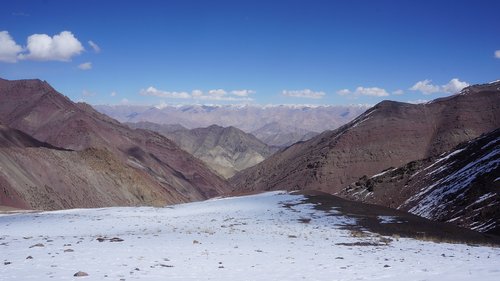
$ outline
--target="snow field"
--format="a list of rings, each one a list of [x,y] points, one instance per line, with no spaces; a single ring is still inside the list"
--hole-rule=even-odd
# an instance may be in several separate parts
[[[473,247],[466,245],[427,242],[408,239],[383,238],[376,234],[364,232],[358,236],[340,226],[356,224],[356,220],[333,211],[329,213],[315,210],[312,205],[303,203],[304,197],[283,192],[271,192],[257,195],[217,199],[162,208],[138,207],[70,210],[27,214],[0,215],[0,280],[261,280],[402,280],[500,280],[500,249],[488,247]],[[72,277],[78,271],[89,273],[87,277]],[[369,246],[358,246],[358,242],[368,242]]]

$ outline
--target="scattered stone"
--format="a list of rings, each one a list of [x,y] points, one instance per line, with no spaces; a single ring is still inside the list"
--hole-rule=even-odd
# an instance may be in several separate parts
[[[151,267],[149,268],[163,267],[168,268],[172,268],[175,266],[166,264],[158,263],[154,265],[149,266]]]
[[[387,268],[392,267],[386,264],[385,266],[384,264],[384,268]]]
[[[197,240],[193,240],[193,244],[199,244],[201,243]]]
[[[120,238],[116,237],[114,237],[108,240],[111,242],[123,242],[124,240]]]
[[[81,271],[76,272],[73,276],[75,277],[79,277],[88,276],[88,273]]]
[[[300,222],[306,224],[310,223],[311,219],[312,218],[301,218],[297,220]]]
[[[38,244],[35,244],[29,247],[29,248],[40,247],[45,247],[45,245],[41,243],[36,243]]]
[[[31,256],[27,256],[26,259],[33,259],[33,257]]]
[[[334,259],[345,259],[342,257],[337,257]]]
[[[118,237],[109,238],[103,237],[99,237],[95,239],[99,242],[103,242],[107,240],[107,241],[112,242],[123,242],[124,240]]]
[[[3,263],[5,264],[3,265],[8,265],[12,263],[7,261]]]
[[[74,252],[74,250],[72,249],[65,249],[64,252]]]

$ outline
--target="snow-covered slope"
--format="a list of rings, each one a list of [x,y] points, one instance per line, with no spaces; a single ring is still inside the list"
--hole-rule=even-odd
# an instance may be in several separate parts
[[[365,178],[347,187],[339,195],[353,200],[383,205],[404,210],[432,220],[449,222],[478,231],[500,235],[500,129],[497,129],[437,157],[412,162],[399,168],[390,169],[370,178]]]
[[[84,280],[215,280],[399,280],[403,277],[408,280],[499,280],[500,248],[419,241],[407,238],[385,237],[371,232],[347,230],[357,225],[357,219],[343,214],[337,209],[319,210],[322,204],[313,205],[305,195],[294,195],[281,192],[273,192],[257,195],[217,199],[162,208],[130,208],[80,209],[40,213],[0,215],[0,280],[71,280],[76,272],[85,272],[89,277],[78,277]],[[405,220],[396,216],[379,216],[380,224],[402,224]]]
[[[457,221],[479,231],[486,232],[500,227],[500,177],[500,128],[494,132],[483,137],[436,160],[422,172],[428,180],[428,186],[410,198],[402,205],[401,209],[407,209],[412,213],[428,218],[438,220]]]

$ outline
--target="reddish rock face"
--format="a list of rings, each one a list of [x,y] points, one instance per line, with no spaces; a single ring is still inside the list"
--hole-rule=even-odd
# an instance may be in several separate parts
[[[3,131],[16,129],[26,134],[27,142],[36,142],[44,144],[34,147],[21,143],[15,147],[1,147],[9,160],[3,159],[2,166],[13,168],[24,176],[3,176],[2,185],[18,192],[25,203],[33,208],[51,209],[90,206],[101,206],[174,203],[205,199],[229,191],[229,185],[222,179],[213,173],[200,161],[182,150],[167,138],[149,131],[131,129],[110,118],[95,111],[88,105],[80,103],[76,104],[56,91],[48,84],[39,80],[27,80],[11,81],[0,79],[0,121],[5,125]],[[36,206],[36,198],[27,194],[56,194],[48,199],[46,203]],[[87,205],[85,197],[98,197],[102,194],[113,194],[117,187],[120,194],[107,199],[92,198]],[[80,168],[89,170],[87,174],[78,173],[79,165],[88,165]],[[85,193],[72,196],[83,185]],[[44,163],[38,163],[32,159],[38,159]],[[27,153],[25,157],[21,157],[22,153]],[[30,167],[36,164],[41,167]],[[73,198],[82,195],[80,199]]]
[[[482,134],[500,127],[500,82],[473,86],[464,89],[461,93],[425,104],[416,105],[389,101],[383,101],[367,111],[353,121],[334,131],[327,131],[308,141],[295,144],[279,152],[257,165],[235,175],[230,181],[238,191],[261,190],[321,190],[334,193],[363,176],[370,176],[390,167],[399,167],[411,161],[437,155],[449,150],[462,142],[470,140]]]

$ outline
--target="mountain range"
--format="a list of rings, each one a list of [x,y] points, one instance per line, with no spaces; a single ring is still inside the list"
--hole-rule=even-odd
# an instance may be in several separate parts
[[[338,195],[347,199],[390,207],[436,221],[445,222],[491,234],[500,234],[499,200],[500,132],[500,82],[471,86],[454,95],[422,104],[412,104],[389,101],[379,103],[348,123],[334,130],[325,131],[307,140],[301,140],[283,148],[271,147],[254,136],[235,127],[214,125],[203,128],[190,129],[178,124],[159,124],[144,122],[123,124],[95,110],[87,104],[73,102],[41,80],[21,80],[11,81],[0,79],[0,206],[45,210],[89,207],[152,205],[156,206],[207,199],[215,196],[241,194],[271,190],[313,190]],[[253,133],[273,139],[272,131],[290,129],[281,122],[271,122]],[[372,205],[360,205],[365,213],[376,208]],[[336,202],[350,202],[328,197]],[[301,126],[292,126],[292,131]]]
[[[53,89],[48,83],[38,80],[21,80],[11,81],[0,79],[0,121],[3,125],[3,135],[18,135],[18,141],[13,142],[11,138],[3,138],[1,148],[4,159],[0,176],[3,191],[0,198],[1,205],[13,203],[17,206],[41,209],[50,209],[123,205],[163,205],[168,203],[183,202],[206,199],[227,192],[230,188],[226,181],[214,173],[202,162],[180,148],[168,138],[147,130],[134,130],[96,111],[87,104],[73,102]]]
[[[372,176],[384,169],[402,166],[412,161],[439,155],[454,148],[458,144],[470,140],[500,127],[500,82],[471,86],[464,89],[459,93],[446,98],[437,99],[425,104],[412,104],[389,101],[384,101],[378,104],[347,124],[333,131],[327,131],[307,141],[297,143],[276,153],[264,161],[233,176],[230,180],[236,190],[254,191],[275,190],[320,190],[332,193],[338,192],[344,187],[364,176]]]
[[[218,125],[224,127],[234,127],[253,134],[262,141],[271,146],[277,146],[284,147],[299,141],[308,139],[322,131],[334,129],[350,121],[370,107],[369,105],[331,106],[283,105],[274,106],[244,105],[194,105],[153,107],[149,106],[121,105],[110,106],[104,105],[94,105],[95,109],[121,122],[135,123],[145,121],[160,124],[177,124],[190,129]]]
[[[148,129],[160,133],[173,141],[183,149],[206,163],[215,172],[226,178],[233,176],[237,172],[255,165],[271,155],[276,149],[270,147],[251,134],[246,133],[241,130],[234,127],[222,127],[215,124],[205,128],[188,129],[178,125],[173,125],[157,124],[149,122],[139,122],[137,123],[127,123],[128,126],[135,128]]]

